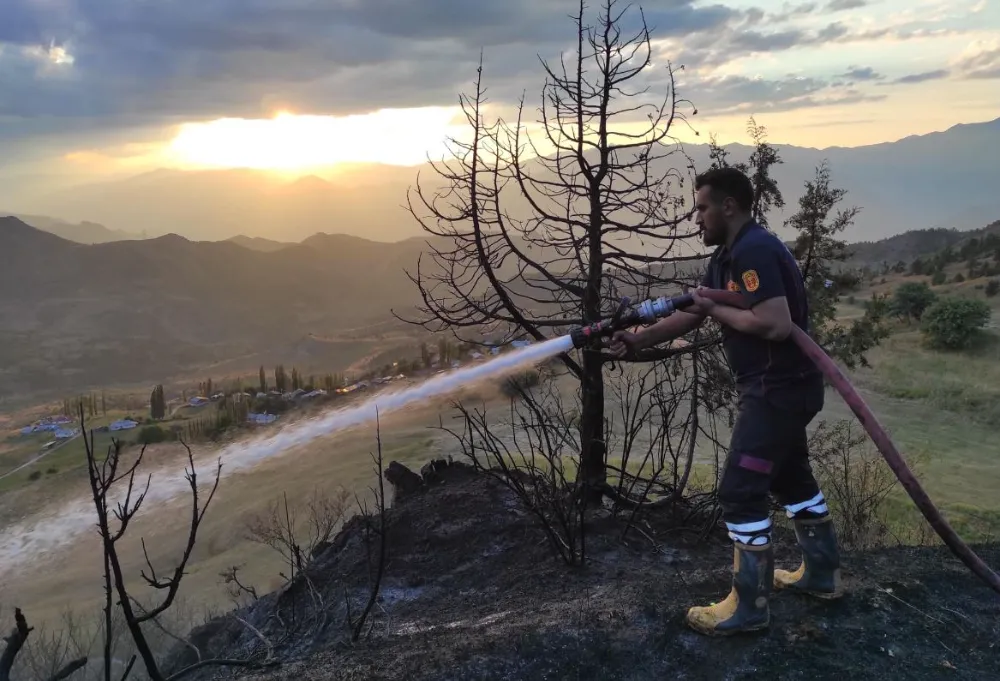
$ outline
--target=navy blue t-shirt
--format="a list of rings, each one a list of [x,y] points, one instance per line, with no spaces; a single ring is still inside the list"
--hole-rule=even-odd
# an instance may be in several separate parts
[[[769,298],[786,296],[793,323],[809,333],[809,308],[803,277],[794,256],[780,239],[753,220],[742,227],[731,247],[721,246],[712,254],[702,285],[706,287],[740,292],[748,301],[751,307]],[[766,395],[782,389],[801,388],[810,395],[822,394],[822,375],[812,360],[805,356],[792,339],[774,341],[737,331],[722,324],[724,349],[740,393],[746,395]]]

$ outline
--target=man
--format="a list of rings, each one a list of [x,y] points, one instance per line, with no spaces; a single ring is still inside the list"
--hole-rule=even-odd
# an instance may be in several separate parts
[[[696,218],[706,245],[715,247],[701,287],[741,292],[748,303],[748,310],[716,304],[695,290],[695,305],[636,333],[624,331],[615,334],[609,346],[617,357],[679,337],[698,327],[709,316],[722,326],[723,344],[737,387],[740,405],[718,494],[726,525],[734,545],[734,567],[730,593],[720,604],[690,608],[686,619],[693,629],[709,635],[726,635],[766,628],[769,624],[769,601],[772,585],[825,598],[841,596],[839,554],[832,521],[808,460],[807,425],[823,407],[824,387],[822,374],[789,337],[793,323],[808,332],[808,305],[802,275],[792,254],[783,243],[752,218],[753,187],[747,176],[733,168],[709,170],[696,178]],[[794,524],[803,562],[795,572],[774,569],[768,494],[773,492]]]

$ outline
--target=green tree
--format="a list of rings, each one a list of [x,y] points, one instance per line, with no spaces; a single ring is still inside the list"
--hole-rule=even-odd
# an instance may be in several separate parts
[[[913,319],[919,321],[927,308],[931,306],[937,299],[937,294],[924,282],[904,282],[894,292],[890,307],[893,313],[907,320]]]
[[[279,365],[274,369],[275,386],[276,390],[282,393],[287,392],[288,388],[288,376],[283,365]]]
[[[992,297],[997,295],[1000,291],[1000,280],[992,279],[986,284],[985,289],[985,295],[988,297]]]
[[[298,390],[301,386],[301,377],[297,369],[293,366],[291,376],[291,390]]]
[[[935,270],[932,276],[931,281],[931,285],[937,286],[941,285],[945,283],[946,279],[945,273],[941,270]]]
[[[156,385],[153,390],[150,399],[150,415],[152,419],[157,420],[163,419],[166,414],[166,403],[164,393],[163,385]]]
[[[836,323],[837,288],[830,284],[835,280],[834,265],[845,260],[847,256],[846,244],[836,236],[852,223],[861,209],[854,207],[839,209],[834,216],[830,214],[846,194],[846,190],[832,187],[829,165],[825,160],[815,169],[815,177],[805,183],[805,191],[799,202],[799,211],[786,221],[786,225],[796,229],[797,235],[793,249],[803,275],[810,302],[810,328],[813,338],[832,356],[851,368],[869,365],[864,354],[889,334],[883,319],[888,306],[883,297],[875,296],[869,302],[862,318],[846,326]]]
[[[925,312],[922,321],[922,329],[926,338],[933,347],[952,350],[962,349],[968,347],[981,329],[989,322],[991,311],[989,305],[982,300],[966,298],[940,299]]]
[[[748,122],[747,131],[753,141],[754,149],[749,159],[750,177],[754,187],[754,199],[752,211],[754,218],[763,226],[768,227],[767,214],[772,208],[783,208],[785,203],[777,182],[770,174],[770,168],[783,162],[776,148],[766,141],[767,131],[765,127],[756,123],[752,115]]]
[[[754,145],[748,162],[729,163],[729,152],[717,144],[717,139],[713,134],[710,139],[709,155],[711,168],[733,167],[741,171],[750,178],[754,188],[754,199],[752,209],[753,216],[763,226],[768,227],[767,213],[772,207],[783,208],[785,203],[776,180],[770,176],[770,167],[784,163],[776,148],[766,142],[766,128],[756,123],[752,116],[748,119],[747,130]]]
[[[263,393],[267,393],[267,388],[266,373],[262,364],[259,369],[259,391]]]
[[[421,356],[421,360],[423,364],[424,368],[430,368],[432,361],[432,357],[426,342],[421,342],[420,346]]]

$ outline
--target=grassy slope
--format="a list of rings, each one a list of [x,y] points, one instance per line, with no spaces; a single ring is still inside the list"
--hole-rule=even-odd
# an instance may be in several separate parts
[[[927,348],[917,325],[898,327],[892,336],[867,355],[872,367],[851,372],[851,378],[906,458],[916,468],[927,491],[959,528],[974,534],[990,531],[985,526],[1000,526],[1000,449],[996,434],[1000,428],[1000,338],[995,334],[1000,317],[1000,297],[986,298],[979,287],[986,282],[982,279],[933,287],[940,296],[971,296],[987,300],[994,311],[991,327],[970,350],[962,352],[941,352]],[[927,281],[929,277],[904,277],[896,275],[856,295],[857,301],[865,300],[872,291],[887,293],[904,281]],[[843,402],[835,393],[828,399],[826,413],[835,418],[854,418]],[[842,318],[849,319],[861,315],[861,306],[844,303],[841,307]],[[901,491],[898,500],[901,513],[913,514],[912,504]]]

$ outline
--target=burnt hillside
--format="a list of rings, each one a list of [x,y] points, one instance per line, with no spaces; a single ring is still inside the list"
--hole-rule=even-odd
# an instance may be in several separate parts
[[[942,548],[899,548],[845,556],[846,598],[823,604],[782,592],[773,599],[770,631],[735,639],[706,639],[685,628],[682,617],[689,606],[725,596],[733,553],[723,533],[699,545],[655,515],[622,540],[622,523],[599,511],[591,521],[586,568],[571,569],[552,559],[541,532],[508,491],[488,477],[456,465],[434,475],[436,482],[400,500],[387,512],[388,560],[380,597],[361,641],[350,644],[345,625],[347,598],[357,613],[367,594],[369,569],[362,525],[355,520],[318,554],[306,575],[236,613],[268,641],[227,615],[191,633],[204,657],[272,659],[267,669],[204,670],[199,678],[328,680],[343,679],[417,680],[422,679],[728,679],[995,679],[1000,650],[1000,600]],[[796,561],[790,535],[778,534],[778,566]],[[172,669],[193,662],[191,648],[178,645],[170,660]],[[1000,545],[976,547],[990,564],[1000,564]]]

